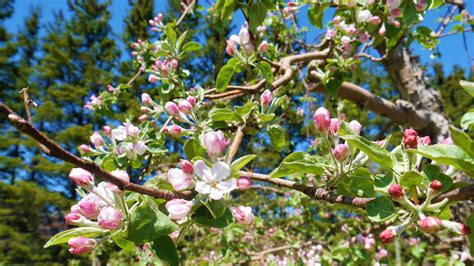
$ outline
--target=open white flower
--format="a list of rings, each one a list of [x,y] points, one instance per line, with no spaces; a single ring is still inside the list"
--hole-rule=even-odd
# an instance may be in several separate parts
[[[200,179],[196,184],[195,190],[201,194],[209,194],[210,199],[218,200],[222,199],[225,193],[229,193],[236,188],[236,180],[233,178],[228,180],[224,180],[230,176],[230,169],[229,165],[223,162],[217,162],[210,168],[206,165],[204,161],[199,160],[194,163],[194,172]]]

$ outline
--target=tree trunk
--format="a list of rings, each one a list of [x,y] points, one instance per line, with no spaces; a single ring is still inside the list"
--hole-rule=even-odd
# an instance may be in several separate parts
[[[430,86],[425,75],[423,70],[420,66],[418,57],[412,55],[404,40],[395,49],[391,51],[388,57],[384,62],[385,67],[390,77],[400,94],[402,100],[397,102],[403,109],[412,108],[419,110],[423,109],[428,112],[426,116],[429,121],[428,125],[423,127],[415,128],[430,136],[433,142],[437,143],[449,136],[449,126],[450,122],[444,114],[443,102],[439,93]]]

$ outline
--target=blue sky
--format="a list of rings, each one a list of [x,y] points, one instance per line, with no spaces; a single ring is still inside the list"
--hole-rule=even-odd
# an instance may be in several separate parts
[[[431,52],[422,48],[418,44],[412,45],[416,55],[419,55],[423,64],[429,64],[435,61],[441,61],[446,72],[450,72],[454,64],[458,65],[467,71],[468,67],[468,61],[461,34],[448,37],[442,38],[439,47],[442,57],[434,60],[430,58]],[[53,13],[61,9],[67,10],[67,0],[16,0],[15,5],[15,12],[12,18],[6,21],[6,26],[10,32],[16,31],[22,24],[23,20],[29,13],[31,7],[37,5],[41,7],[42,13],[42,23],[43,25],[51,21],[53,17]],[[112,14],[111,25],[115,33],[120,34],[123,28],[123,19],[126,15],[129,9],[128,0],[112,0],[111,11]],[[431,11],[429,12],[423,24],[431,28],[435,28],[438,24],[435,20],[443,15],[446,10]],[[305,9],[300,12],[301,21],[300,22],[301,26],[305,26],[309,27],[308,40],[312,40],[313,37],[320,32],[311,25],[307,19]],[[469,33],[465,33],[470,56],[474,58],[474,33]],[[155,5],[157,9],[156,12],[164,11],[166,5],[160,4],[166,0],[156,0]],[[234,25],[241,25],[243,21],[242,15],[239,11],[234,18]],[[469,3],[467,7],[470,14],[474,14],[474,3]],[[234,29],[238,30],[239,26]]]

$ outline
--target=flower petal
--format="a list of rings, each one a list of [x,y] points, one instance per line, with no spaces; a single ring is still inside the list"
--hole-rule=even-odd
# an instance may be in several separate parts
[[[231,179],[227,181],[222,181],[217,184],[217,188],[223,193],[228,193],[235,189],[236,187],[236,181],[235,179]]]
[[[194,172],[197,176],[202,178],[204,174],[204,170],[209,170],[209,168],[203,160],[198,160],[193,164]]]
[[[230,175],[230,168],[228,164],[224,162],[218,162],[212,166],[212,173],[216,182],[218,182],[226,178]]]
[[[219,200],[223,198],[223,193],[217,189],[215,188],[211,188],[211,190],[209,196],[210,198],[215,200]]]
[[[203,194],[209,194],[211,191],[211,186],[205,182],[199,181],[196,184],[195,189],[198,193]]]

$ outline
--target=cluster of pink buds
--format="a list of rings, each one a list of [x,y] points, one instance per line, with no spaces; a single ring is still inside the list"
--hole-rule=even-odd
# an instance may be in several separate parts
[[[239,53],[238,48],[239,44],[247,55],[251,55],[255,51],[255,47],[252,43],[249,30],[248,29],[247,25],[243,25],[245,26],[242,26],[238,36],[236,35],[231,35],[231,37],[227,40],[226,53],[231,56],[237,53]],[[265,52],[267,48],[268,50],[268,44],[263,44],[262,48]]]
[[[94,95],[90,96],[89,100],[84,106],[84,108],[88,109],[93,111],[99,108],[103,102],[103,97],[101,96],[97,96]]]
[[[68,177],[78,186],[90,192],[85,196],[75,205],[71,206],[71,212],[65,216],[66,223],[70,225],[91,227],[99,227],[105,230],[114,231],[118,229],[122,226],[124,217],[123,212],[125,211],[119,206],[124,206],[124,192],[115,185],[108,182],[101,182],[96,186],[94,183],[94,176],[89,172],[81,168],[73,168]],[[84,237],[77,237],[69,240],[70,253],[75,254],[82,254],[87,253],[93,250],[97,244],[96,240]],[[110,173],[118,179],[128,182],[130,178],[127,172],[122,170],[115,170]]]
[[[163,23],[164,15],[162,13],[158,13],[154,18],[148,21],[148,22],[151,27],[151,29],[149,29],[153,32],[156,32],[160,30],[160,27],[163,27]]]
[[[417,132],[413,129],[406,129],[403,134],[403,144],[404,144],[406,148],[411,148],[416,149],[418,145],[430,145],[431,141],[429,136],[419,137]]]

